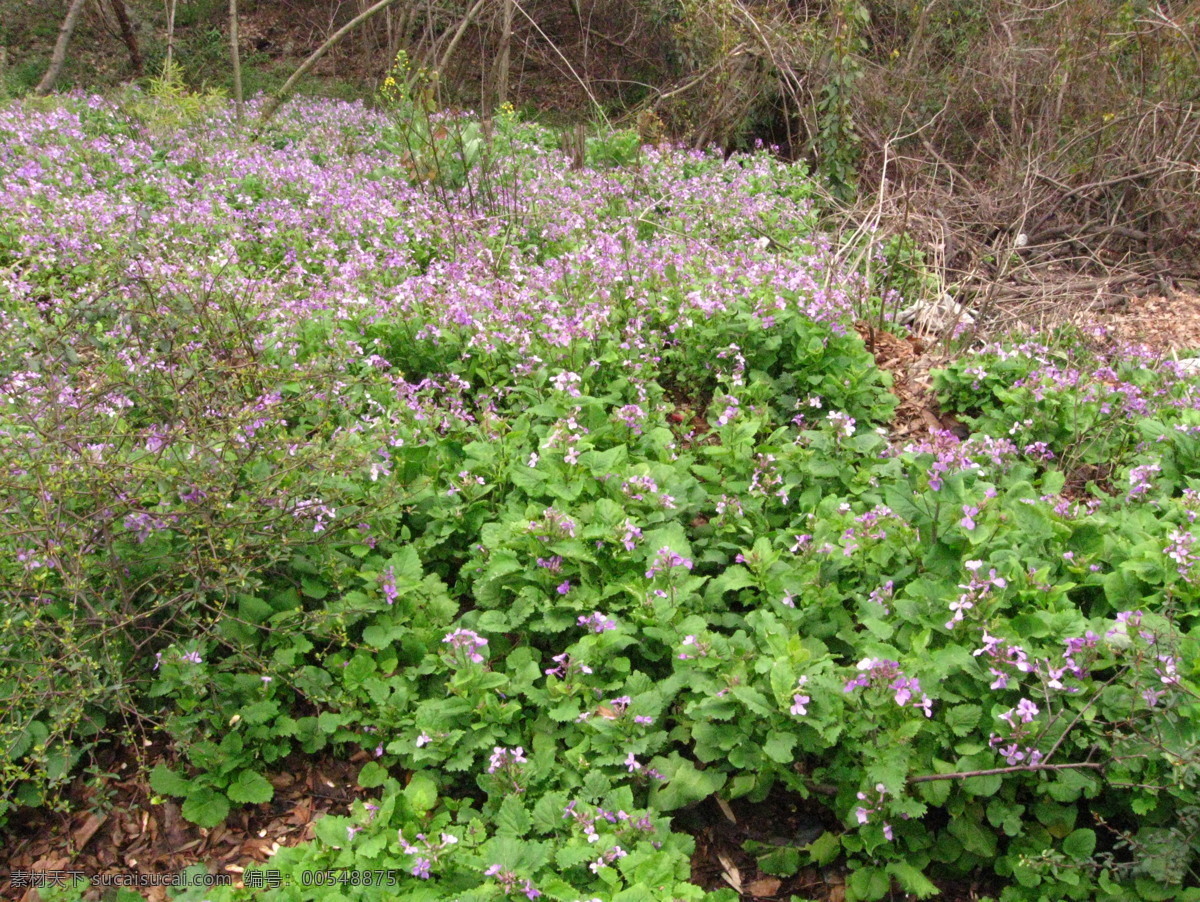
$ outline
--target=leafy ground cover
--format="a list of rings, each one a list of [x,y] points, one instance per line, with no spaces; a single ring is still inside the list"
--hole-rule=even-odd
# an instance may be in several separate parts
[[[294,754],[366,757],[356,783],[374,794],[316,822],[313,842],[276,851],[269,863],[291,886],[186,890],[193,899],[703,899],[709,894],[690,881],[688,811],[707,800],[809,799],[820,827],[746,842],[762,873],[789,876],[809,866],[844,866],[846,899],[935,895],[938,881],[988,874],[1004,900],[1196,898],[1197,594],[1200,426],[1196,389],[1179,366],[1083,334],[980,347],[936,375],[940,398],[971,430],[890,441],[894,396],[853,323],[880,301],[886,253],[840,254],[822,234],[805,172],[771,158],[640,148],[631,134],[588,141],[583,167],[558,152],[553,136],[515,120],[423,115],[401,96],[392,111],[305,100],[255,136],[221,105],[80,99],[0,110],[1,469],[4,489],[1,817],[47,805],[113,735],[169,740],[173,758],[154,765],[149,785],[205,828],[273,796],[272,769]],[[334,888],[311,877],[340,869]]]

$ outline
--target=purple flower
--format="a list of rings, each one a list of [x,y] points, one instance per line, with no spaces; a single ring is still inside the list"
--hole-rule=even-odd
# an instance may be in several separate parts
[[[380,578],[381,586],[387,604],[393,605],[399,594],[396,584],[396,577],[394,567],[388,566],[384,571]]]
[[[963,529],[970,530],[975,529],[976,525],[974,518],[980,511],[978,507],[963,505],[962,508],[963,517],[960,521],[960,525]]]
[[[811,700],[810,696],[796,692],[793,696],[793,703],[790,709],[790,713],[795,716],[803,716],[807,714],[807,706]],[[798,689],[804,687],[808,680],[807,676],[802,676],[798,678],[797,685]]]
[[[519,746],[512,749],[496,746],[490,758],[487,773],[493,774],[502,769],[510,770],[521,764],[527,763],[527,759],[524,755],[523,748]]]
[[[660,548],[651,566],[645,573],[646,579],[652,579],[660,572],[677,567],[682,567],[688,570],[693,569],[693,561],[678,554],[668,547]]]
[[[571,587],[571,583],[569,581],[565,581],[558,586],[556,591],[561,595],[566,595],[570,591]]]
[[[580,616],[577,620],[578,625],[589,628],[593,632],[598,634],[608,631],[617,629],[617,625],[615,621],[597,611],[591,615],[585,616]]]
[[[483,663],[484,659],[478,650],[487,646],[489,642],[473,631],[460,628],[446,635],[443,640],[443,644],[449,644],[455,653],[465,655],[468,660],[475,663]]]

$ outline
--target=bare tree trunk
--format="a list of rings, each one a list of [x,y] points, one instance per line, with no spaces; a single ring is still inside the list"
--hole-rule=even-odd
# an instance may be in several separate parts
[[[40,96],[48,94],[53,88],[60,74],[65,61],[66,51],[84,4],[84,0],[72,0],[66,16],[60,29],[52,55],[49,67],[43,78],[36,87],[34,93]]]
[[[508,102],[511,42],[513,29],[514,0],[503,0],[503,11],[501,41],[496,63],[494,80],[495,86],[495,102],[498,107]]]
[[[265,125],[274,115],[293,90],[297,82],[331,49],[359,25],[393,4],[398,0],[381,0],[353,19],[340,29],[306,59],[278,90],[265,107],[259,119],[259,127]]]
[[[143,63],[136,37],[132,27],[124,0],[110,0],[110,4],[113,10],[119,25],[123,40],[128,49],[131,66],[135,76],[141,77],[143,73]]]
[[[170,70],[173,60],[174,37],[175,25],[175,17],[177,5],[177,0],[165,0],[167,16],[167,50],[164,70]]]
[[[237,0],[229,0],[230,30],[230,42],[233,73],[236,118],[239,123],[243,120],[243,92],[239,40]]]

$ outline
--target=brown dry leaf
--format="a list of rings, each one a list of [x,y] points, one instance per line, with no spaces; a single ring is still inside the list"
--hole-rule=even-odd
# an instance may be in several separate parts
[[[727,801],[717,795],[715,799],[718,806],[726,818],[732,823],[736,825],[738,823],[737,819]]]
[[[105,815],[98,815],[93,813],[88,815],[82,825],[72,832],[76,851],[81,851],[91,839],[99,828],[104,824],[107,819]]]
[[[772,896],[776,894],[783,883],[779,878],[766,876],[754,880],[747,884],[746,889],[749,893],[755,896]]]
[[[289,823],[295,826],[304,826],[310,823],[312,818],[312,799],[306,797],[300,801],[292,811],[287,819]]]
[[[722,867],[723,872],[722,877],[736,893],[742,894],[742,887],[740,871],[730,858],[721,852],[717,852],[717,857]]]

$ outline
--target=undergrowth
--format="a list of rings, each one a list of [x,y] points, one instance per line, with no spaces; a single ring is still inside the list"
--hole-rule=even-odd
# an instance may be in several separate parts
[[[874,273],[846,266],[816,224],[809,176],[762,153],[736,156],[629,145],[628,135],[593,138],[581,169],[558,153],[556,138],[504,112],[489,122],[432,111],[398,82],[388,109],[297,101],[253,142],[221,104],[176,119],[149,106],[89,99],[0,110],[0,206],[0,470],[3,486],[0,819],[23,806],[54,805],[109,731],[124,723],[170,742],[148,784],[203,827],[275,794],[267,775],[290,753],[366,754],[358,800],[234,887],[181,891],[179,899],[703,899],[689,879],[693,839],[672,825],[678,811],[714,795],[758,801],[780,788],[825,807],[832,827],[811,843],[763,852],[759,867],[785,876],[812,865],[845,867],[847,899],[935,895],[937,880],[992,873],[1007,900],[1196,898],[1197,722],[1196,387],[1170,366],[1101,348],[1071,352],[1037,342],[984,348],[937,376],[945,404],[972,416],[973,435],[894,443],[887,428],[897,401],[851,324],[899,283],[876,275],[918,265],[903,246],[872,250]],[[1101,460],[1118,489],[1066,490],[1075,469]]]

